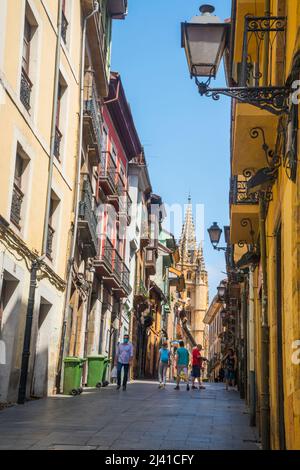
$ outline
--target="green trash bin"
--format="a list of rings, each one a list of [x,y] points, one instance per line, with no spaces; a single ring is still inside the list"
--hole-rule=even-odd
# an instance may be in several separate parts
[[[87,361],[88,359],[88,369],[87,386],[90,387],[101,387],[102,385],[102,379],[104,366],[105,356],[103,355],[96,355],[94,356],[88,356]]]
[[[103,372],[102,379],[102,386],[104,387],[109,385],[109,381],[107,379],[107,373],[108,367],[110,363],[110,359],[107,357],[105,357],[104,362]]]
[[[83,390],[81,386],[82,374],[82,370],[85,359],[77,357],[66,357],[64,360],[64,377],[63,390],[63,394],[68,395],[72,395],[74,396],[80,394]]]

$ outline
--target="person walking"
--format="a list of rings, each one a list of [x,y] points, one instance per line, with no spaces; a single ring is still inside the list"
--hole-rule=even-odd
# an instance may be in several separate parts
[[[160,389],[165,388],[166,384],[167,372],[168,368],[170,365],[170,357],[171,353],[169,349],[168,348],[168,342],[164,340],[162,347],[159,351],[159,363],[158,367],[159,377],[159,387]]]
[[[187,385],[186,386],[187,391],[191,390],[190,389],[189,384],[188,370],[189,362],[189,352],[184,346],[184,342],[180,340],[179,344],[179,348],[177,349],[176,356],[177,374],[176,385],[175,390],[179,390],[181,386],[179,386],[181,378],[185,381]]]
[[[228,390],[230,384],[233,388],[235,385],[235,378],[236,362],[236,358],[234,352],[232,348],[230,348],[227,355],[225,356],[224,360],[225,370],[226,390]]]
[[[125,334],[123,339],[123,343],[119,343],[117,347],[115,358],[115,362],[114,363],[117,368],[117,390],[119,390],[121,386],[121,378],[122,368],[124,368],[123,385],[123,391],[127,390],[126,389],[129,371],[129,369],[133,359],[133,345],[129,341],[129,335]]]
[[[192,353],[192,389],[195,390],[198,388],[195,385],[196,380],[198,381],[199,389],[205,389],[201,382],[201,376],[202,362],[206,360],[206,359],[201,356],[202,345],[200,344],[199,344],[193,348]]]

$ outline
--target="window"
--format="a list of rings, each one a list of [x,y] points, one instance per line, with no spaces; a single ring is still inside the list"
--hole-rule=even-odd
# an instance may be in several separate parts
[[[32,82],[29,77],[30,73],[31,44],[32,39],[33,35],[33,29],[28,17],[25,15],[24,29],[23,42],[22,65],[21,85],[20,96],[21,101],[27,110],[29,111],[31,107],[30,103],[31,99]]]
[[[54,155],[59,161],[60,159],[60,151],[62,135],[60,128],[60,124],[61,104],[63,89],[61,83],[59,83],[58,92],[57,108],[56,117],[55,141],[54,148]]]
[[[69,24],[67,18],[67,4],[66,6],[67,0],[62,0],[62,23],[61,32],[62,38],[65,44],[67,44],[67,36],[68,26]]]
[[[187,273],[187,280],[191,280],[192,278],[192,274],[189,270]]]
[[[54,155],[58,161],[62,161],[62,152],[64,132],[64,124],[66,120],[67,106],[67,102],[66,98],[67,92],[67,84],[65,80],[60,73],[59,80],[57,100],[56,121],[55,135],[54,150]]]
[[[49,214],[48,232],[47,237],[47,245],[46,254],[49,259],[53,260],[55,252],[55,241],[57,238],[56,228],[58,224],[58,211],[60,200],[52,190],[50,205]]]
[[[32,37],[32,28],[27,17],[25,17],[24,31],[23,44],[23,45],[22,67],[29,76],[29,71],[30,51],[30,45]]]
[[[24,197],[24,193],[22,191],[22,178],[24,171],[25,166],[23,158],[17,152],[16,158],[14,178],[14,182],[12,199],[10,219],[20,230],[20,228],[22,205]]]

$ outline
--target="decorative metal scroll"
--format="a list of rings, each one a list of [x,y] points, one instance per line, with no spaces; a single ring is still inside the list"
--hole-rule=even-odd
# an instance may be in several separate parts
[[[287,22],[287,18],[282,16],[278,17],[272,16],[268,17],[264,16],[246,16],[245,19],[242,68],[241,79],[241,86],[251,86],[251,81],[254,82],[254,86],[259,86],[259,80],[264,79],[264,83],[270,86],[274,85],[272,82],[272,66],[275,49],[281,41],[282,50],[285,46],[285,35]],[[265,44],[265,39],[268,34],[268,53],[269,59],[268,76],[264,77],[261,68],[261,64],[263,60],[263,56]],[[252,51],[254,56],[249,55],[250,50]]]

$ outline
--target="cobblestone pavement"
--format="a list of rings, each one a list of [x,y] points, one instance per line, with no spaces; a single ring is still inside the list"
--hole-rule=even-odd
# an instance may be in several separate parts
[[[256,430],[248,426],[249,416],[246,411],[244,403],[236,391],[224,391],[224,384],[207,384],[206,390],[186,391],[182,384],[180,391],[174,391],[174,384],[168,384],[166,390],[158,390],[156,382],[136,382],[128,385],[126,392],[116,390],[114,385],[100,390],[86,389],[82,395],[77,397],[58,396],[41,400],[29,402],[25,405],[6,409],[0,412],[0,449],[51,449],[55,450],[74,449],[92,450],[97,449],[114,449],[177,450],[242,449],[258,450]]]

